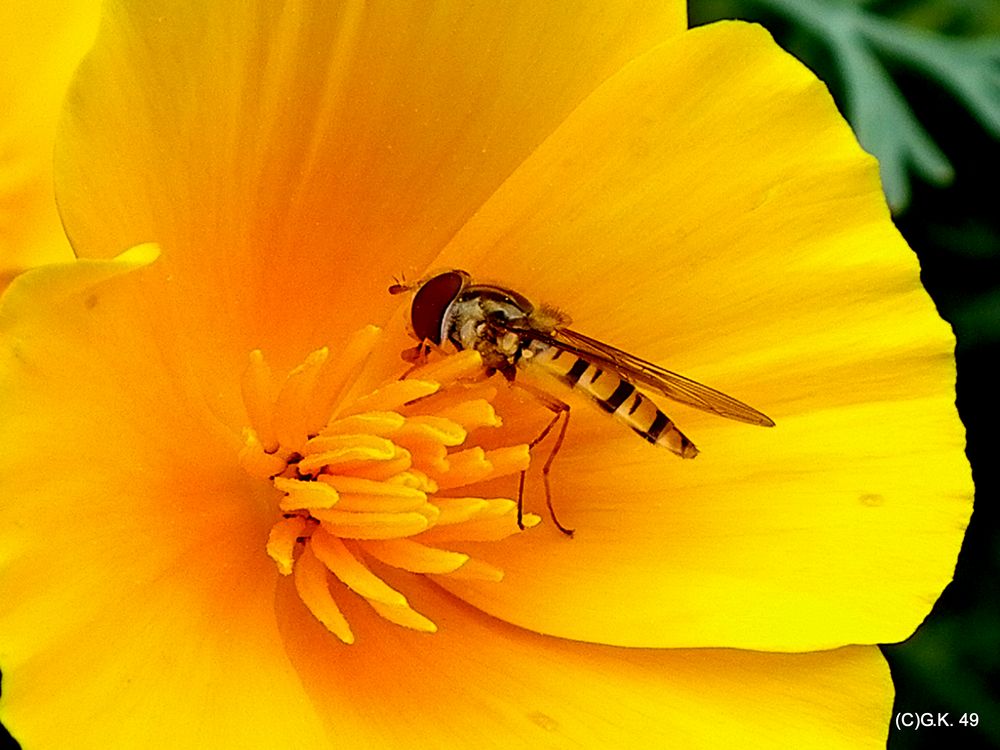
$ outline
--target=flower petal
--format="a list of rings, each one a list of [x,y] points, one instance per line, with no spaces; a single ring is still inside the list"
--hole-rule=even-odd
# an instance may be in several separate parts
[[[413,577],[393,582],[439,626],[434,636],[414,634],[387,623],[356,598],[342,597],[348,619],[357,624],[358,642],[343,647],[310,617],[289,587],[283,586],[277,602],[281,629],[305,687],[340,747],[486,748],[731,747],[883,748],[893,692],[885,662],[876,648],[852,648],[822,653],[786,655],[721,650],[639,650],[576,643],[548,638],[495,621]]]
[[[220,327],[239,339],[235,357],[259,346],[280,366],[346,332],[385,318],[397,303],[385,293],[392,274],[422,268],[515,167],[594,86],[635,55],[684,27],[684,3],[649,0],[628,4],[490,4],[399,2],[266,2],[242,9],[187,0],[155,5],[124,0],[110,5],[97,44],[77,79],[58,151],[57,187],[62,216],[79,255],[107,258],[138,242],[154,240],[165,248],[164,270],[187,305],[191,336],[208,325],[207,336],[218,340]]]
[[[2,720],[25,747],[280,747],[323,746],[313,714],[285,657],[273,617],[274,564],[263,552],[279,494],[245,475],[238,465],[239,434],[219,427],[211,410],[190,395],[198,392],[186,378],[172,341],[150,335],[143,284],[156,249],[141,246],[112,261],[88,260],[30,270],[17,277],[4,294],[0,308],[0,636],[3,674]]]
[[[551,472],[554,499],[561,521],[578,532],[572,541],[554,532],[522,535],[502,548],[460,548],[505,570],[503,586],[445,582],[449,589],[492,614],[534,630],[592,641],[645,646],[730,646],[777,650],[801,650],[902,639],[920,622],[950,577],[971,507],[972,485],[954,400],[953,338],[921,287],[915,259],[889,221],[873,160],[862,153],[822,85],[755,26],[730,23],[695,29],[635,61],[588,98],[467,225],[440,259],[547,301],[570,304],[575,328],[734,394],[777,420],[768,431],[666,403],[664,407],[703,452],[686,462],[643,443],[590,405],[558,390],[574,405],[568,436]],[[538,405],[504,417],[508,426],[527,420],[526,440],[551,416]],[[528,509],[543,512],[541,478],[535,474]]]
[[[82,534],[58,533],[52,541],[63,546],[23,564],[7,564],[2,586],[5,604],[17,604],[17,612],[4,612],[0,621],[4,646],[2,721],[24,748],[71,747],[83,750],[112,747],[303,748],[324,748],[328,741],[284,654],[282,637],[275,629],[272,574],[255,548],[230,558],[231,568],[205,570],[191,557],[148,565],[131,550],[108,555],[109,539],[82,539],[96,528],[96,521],[86,517]]]
[[[26,2],[7,0],[0,7],[0,49],[4,50],[0,65],[0,111],[3,115],[0,145],[0,290],[16,271],[45,263],[68,260],[72,254],[56,212],[52,186],[52,153],[58,114],[72,73],[96,33],[100,2],[93,0]]]

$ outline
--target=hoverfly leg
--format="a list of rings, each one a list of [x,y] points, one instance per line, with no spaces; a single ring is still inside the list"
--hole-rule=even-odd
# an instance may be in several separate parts
[[[426,360],[429,350],[424,342],[420,342],[415,347],[405,349],[401,352],[400,357],[403,361],[413,364],[423,364]]]
[[[572,537],[575,530],[562,525],[557,517],[552,503],[549,473],[566,435],[570,416],[570,405],[553,397],[545,392],[517,381],[512,383],[526,391],[539,402],[554,413],[554,417],[528,445],[530,452],[547,437],[562,419],[562,423],[552,448],[542,468],[542,475],[547,508],[554,525],[566,536]],[[523,520],[523,499],[526,471],[521,471],[520,476],[518,494],[518,511],[517,520],[519,528],[524,529]]]
[[[557,517],[552,504],[549,476],[549,472],[554,460],[560,449],[566,434],[569,422],[570,412],[568,405],[566,405],[566,410],[557,415],[556,420],[561,415],[565,415],[561,427],[551,451],[542,469],[543,482],[545,490],[547,508],[554,525],[564,534],[572,538],[575,530],[562,525]]]
[[[389,287],[387,292],[391,295],[397,295],[407,293],[419,287],[421,283],[419,280],[416,282],[406,282],[405,274],[401,273],[397,276],[392,276],[393,282]]]
[[[526,474],[526,470],[520,472],[518,489],[517,512],[517,524],[520,530],[526,530],[523,521],[523,498]]]
[[[408,368],[400,375],[399,380],[407,379],[415,370],[427,363],[429,356],[433,350],[443,354],[443,350],[435,345],[430,340],[423,340],[414,347],[405,349],[401,352],[400,356],[403,361],[410,363],[410,367]]]

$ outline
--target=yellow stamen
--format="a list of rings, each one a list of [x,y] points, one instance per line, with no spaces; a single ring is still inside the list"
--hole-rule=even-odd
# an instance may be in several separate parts
[[[362,368],[369,357],[381,332],[378,327],[369,325],[351,335],[335,357],[327,360],[317,378],[314,391],[310,400],[306,421],[308,434],[315,434],[326,425],[336,405],[353,382],[357,374]]]
[[[344,413],[348,415],[374,411],[393,411],[399,409],[407,403],[431,394],[437,391],[440,386],[437,382],[408,379],[393,382],[356,401]]]
[[[433,621],[408,607],[396,607],[376,602],[371,602],[373,609],[385,619],[398,625],[422,632],[433,633],[437,632],[437,627]]]
[[[390,497],[426,499],[423,491],[407,483],[397,482],[386,483],[362,478],[332,474],[323,474],[318,479],[334,488],[339,492],[362,495],[366,494]]]
[[[388,567],[398,570],[401,583],[413,575],[439,575],[490,581],[502,580],[503,571],[462,551],[439,547],[439,542],[461,546],[462,541],[499,541],[519,532],[516,501],[508,498],[448,497],[439,493],[497,477],[510,477],[512,490],[517,486],[516,475],[528,467],[529,447],[521,443],[488,451],[469,442],[470,431],[502,424],[491,403],[497,389],[483,382],[484,370],[478,353],[464,352],[425,364],[365,395],[353,392],[357,371],[367,360],[378,337],[378,328],[368,327],[349,339],[342,350],[318,349],[280,383],[275,380],[261,352],[253,351],[241,384],[249,420],[239,459],[250,475],[270,483],[277,494],[274,525],[264,546],[282,575],[292,575],[298,595],[316,618],[345,644],[355,638],[336,600],[344,596],[361,596],[383,619],[411,629],[433,634],[436,624],[412,608],[405,595],[384,581]],[[525,528],[538,523],[538,516],[524,514]],[[330,587],[331,577],[345,585]]]
[[[310,456],[320,453],[328,454],[332,456],[341,455],[351,455],[353,451],[361,451],[365,449],[371,449],[377,454],[392,457],[397,452],[393,441],[373,434],[357,433],[356,434],[322,435],[311,439],[306,442],[301,452],[303,456]]]
[[[337,504],[340,498],[339,493],[332,487],[326,483],[304,481],[279,477],[274,478],[274,487],[288,494],[278,503],[282,511],[306,510],[312,508],[330,508]]]
[[[472,558],[464,565],[447,575],[451,578],[474,580],[481,580],[497,582],[501,581],[504,575],[503,570],[478,559]]]
[[[475,399],[470,401],[464,401],[451,405],[444,405],[436,412],[439,416],[459,424],[468,432],[481,427],[500,427],[502,422],[489,401],[482,399]]]
[[[274,392],[271,372],[260,350],[253,350],[250,355],[250,361],[242,379],[242,395],[250,423],[266,453],[272,453],[278,448],[278,440],[273,425]]]
[[[329,590],[326,567],[319,561],[311,549],[311,545],[305,545],[295,565],[294,572],[295,587],[301,599],[318,620],[344,643],[351,645],[354,641],[354,636],[345,618]]]
[[[416,510],[424,505],[428,497],[424,491],[397,483],[382,482],[359,477],[323,474],[317,477],[318,481],[336,488],[339,496],[338,508],[347,511],[380,511],[399,512]]]
[[[362,461],[340,465],[337,470],[353,476],[380,481],[390,481],[400,473],[408,471],[412,466],[412,461],[409,452],[397,447],[396,455],[392,459],[381,461]]]
[[[340,493],[338,507],[342,511],[365,512],[374,512],[383,511],[397,513],[417,510],[426,504],[426,493],[420,493],[416,496],[412,497],[383,495]],[[324,480],[320,476],[320,481]]]
[[[475,483],[525,470],[531,461],[528,446],[521,445],[508,448],[496,449],[488,452],[477,446],[460,452],[449,454],[449,468],[445,471],[430,474],[438,483],[440,489],[449,489]]]
[[[429,525],[427,517],[417,512],[390,513],[354,512],[332,509],[314,509],[310,515],[320,520],[331,533],[344,538],[357,539],[385,539],[411,536],[427,529]]]
[[[305,441],[309,433],[308,427],[311,416],[308,412],[321,369],[330,354],[325,347],[310,354],[304,363],[291,372],[279,392],[274,411],[274,427],[279,443],[289,450],[297,451]]]
[[[500,427],[501,421],[492,406],[499,390],[489,382],[473,382],[459,381],[448,388],[425,397],[410,405],[409,412],[415,415],[434,415],[449,419],[461,425],[468,431],[480,426]]]
[[[279,571],[282,575],[289,575],[293,570],[294,550],[298,540],[305,532],[308,524],[308,518],[296,515],[291,517],[283,518],[272,526],[266,548],[268,555],[277,563]]]
[[[332,421],[320,431],[320,435],[327,436],[346,434],[368,434],[380,436],[390,435],[399,429],[407,419],[397,412],[387,411],[382,412],[372,411]]]
[[[475,350],[469,349],[439,360],[422,365],[411,372],[408,377],[413,379],[445,382],[466,379],[481,379],[484,375],[481,357]]]
[[[325,451],[305,457],[298,463],[298,471],[303,474],[316,474],[325,469],[339,472],[348,473],[369,468],[371,464],[380,464],[384,462],[394,462],[390,468],[383,468],[385,472],[395,473],[409,467],[411,463],[408,452],[388,440],[384,440],[373,436],[366,436],[365,440],[359,440],[359,444]],[[396,462],[402,462],[406,465],[397,469]]]
[[[437,525],[442,526],[465,522],[478,516],[488,508],[489,504],[487,500],[475,497],[436,497],[433,501],[440,511]]]
[[[394,484],[419,490],[426,493],[436,493],[439,489],[438,485],[425,474],[418,470],[411,469],[401,472],[385,481],[390,484]]]
[[[365,551],[374,557],[391,566],[415,573],[451,573],[464,565],[470,560],[469,556],[463,553],[449,551],[431,547],[409,539],[394,539],[382,541],[373,541],[366,545]]]
[[[503,476],[527,470],[530,463],[530,453],[527,444],[517,445],[494,449],[487,452],[487,458],[492,466],[492,472],[488,478]]]
[[[406,598],[375,575],[353,556],[341,540],[320,527],[312,536],[311,541],[313,551],[318,559],[338,578],[353,591],[366,599],[394,606],[409,606]]]
[[[265,479],[272,477],[284,471],[287,465],[285,459],[272,453],[268,453],[255,432],[252,428],[244,428],[243,432],[244,444],[239,455],[240,464],[248,474],[256,478]]]
[[[436,444],[451,447],[461,445],[468,435],[461,425],[439,416],[416,416],[408,419],[404,423],[394,435],[394,439],[398,442],[414,445],[421,443]]]
[[[519,529],[516,518],[517,503],[504,497],[485,501],[486,505],[472,517],[460,523],[448,524],[437,524],[419,537],[420,542],[435,543],[461,541],[499,541],[517,533]],[[521,521],[526,528],[531,528],[540,522],[540,517],[526,513]]]

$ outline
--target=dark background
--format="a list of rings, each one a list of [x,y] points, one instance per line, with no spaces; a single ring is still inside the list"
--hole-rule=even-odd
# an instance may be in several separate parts
[[[780,0],[689,0],[692,26],[724,18],[739,18],[764,22],[784,47],[794,53],[828,83],[842,109],[859,121],[850,104],[861,94],[858,81],[847,74],[830,39],[837,31],[835,13],[852,6],[904,28],[931,31],[933,43],[942,38],[981,46],[992,40],[992,51],[987,51],[987,76],[993,75],[993,87],[983,86],[993,104],[993,119],[968,109],[953,87],[936,80],[933,72],[880,48],[874,51],[915,116],[953,168],[953,179],[931,174],[914,174],[889,186],[899,228],[921,260],[924,284],[957,334],[958,407],[968,432],[968,451],[977,487],[976,506],[954,578],[923,625],[904,643],[882,647],[895,677],[897,712],[949,712],[952,728],[890,729],[889,750],[926,750],[943,747],[1000,748],[1000,529],[996,501],[1000,479],[995,437],[997,361],[1000,356],[1000,235],[996,224],[1000,206],[1000,161],[996,138],[1000,124],[1000,2],[996,0],[790,0],[800,10],[807,7],[814,24]],[[878,157],[889,158],[877,135],[866,144]],[[959,717],[976,713],[979,726],[958,726]],[[0,747],[16,746],[0,726]]]

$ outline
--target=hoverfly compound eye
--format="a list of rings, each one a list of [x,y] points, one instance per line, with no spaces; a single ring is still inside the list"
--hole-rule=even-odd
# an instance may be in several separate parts
[[[443,273],[429,279],[421,285],[414,296],[411,307],[411,321],[414,334],[418,339],[440,345],[443,337],[443,326],[448,310],[465,286],[469,278],[467,272],[455,270]]]

